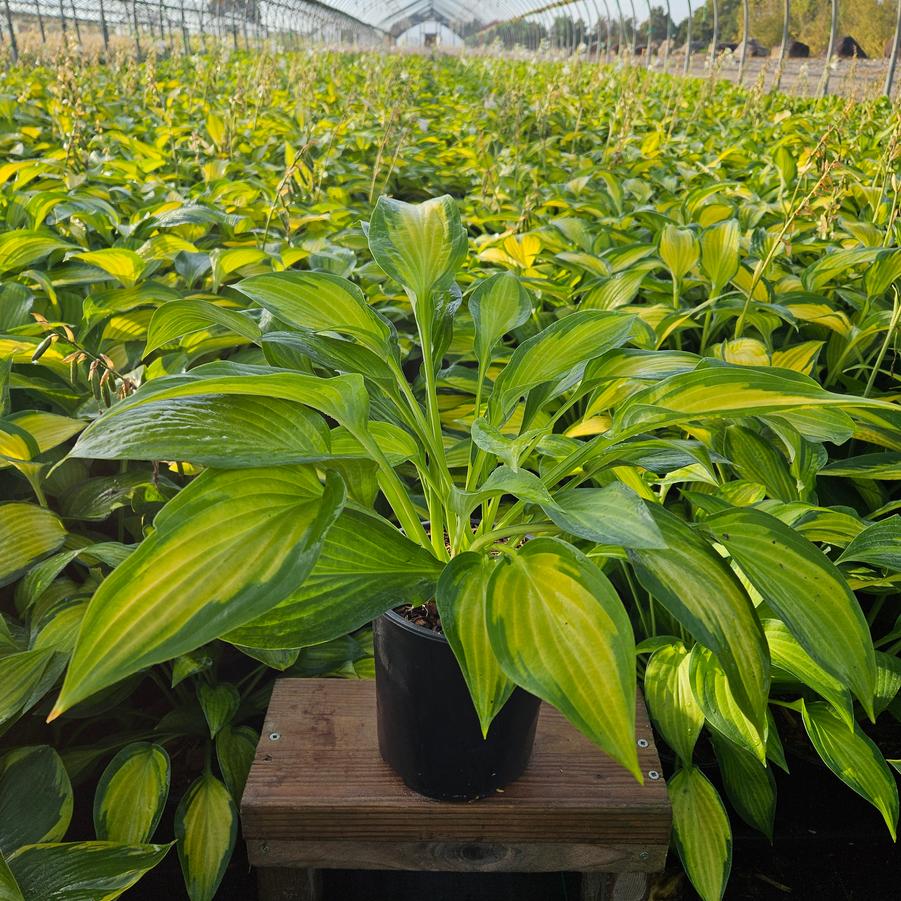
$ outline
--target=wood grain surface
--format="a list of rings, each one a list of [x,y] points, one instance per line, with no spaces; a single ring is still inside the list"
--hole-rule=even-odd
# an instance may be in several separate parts
[[[327,868],[534,871],[546,870],[655,871],[662,867],[669,840],[671,813],[662,776],[658,759],[644,706],[639,697],[637,735],[644,786],[601,752],[551,708],[543,704],[531,763],[522,778],[492,797],[469,803],[433,801],[410,791],[379,756],[376,734],[374,682],[288,678],[277,681],[241,806],[243,827],[252,863],[259,866],[305,866]]]

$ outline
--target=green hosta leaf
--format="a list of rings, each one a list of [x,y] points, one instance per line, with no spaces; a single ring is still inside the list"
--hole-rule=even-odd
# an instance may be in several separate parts
[[[877,746],[870,740],[856,724],[853,732],[848,729],[847,725],[827,704],[820,702],[808,704],[802,701],[802,711],[805,728],[812,743],[825,764],[848,786],[880,811],[894,841],[899,813],[899,799],[896,781]]]
[[[173,845],[128,845],[115,842],[83,842],[36,844],[25,846],[9,859],[9,866],[20,887],[26,901],[112,901],[130,888],[148,871],[160,863]]]
[[[648,661],[644,681],[645,700],[655,726],[669,746],[676,752],[684,766],[690,766],[694,748],[704,722],[704,715],[694,696],[689,676],[689,656],[682,642],[665,645],[654,652]]]
[[[468,552],[454,557],[444,570],[438,583],[436,599],[444,633],[460,665],[481,724],[483,736],[487,736],[490,724],[509,698],[515,685],[504,673],[491,647],[486,618],[486,595],[490,577],[497,564],[492,558]]]
[[[783,670],[830,702],[849,728],[854,728],[853,702],[850,691],[845,685],[818,665],[797,641],[786,626],[779,620],[768,619],[763,622],[773,666]]]
[[[93,422],[83,433],[68,456],[89,459],[175,460],[228,469],[319,461],[330,457],[329,429],[321,416],[292,401],[262,396],[203,395],[152,401],[124,410],[117,406]]]
[[[694,696],[709,726],[753,755],[762,764],[766,763],[765,738],[741,709],[736,702],[726,674],[712,653],[697,643],[692,650],[689,661],[689,678]]]
[[[699,640],[715,653],[728,678],[738,704],[754,725],[756,732],[763,736],[769,683],[769,657],[762,629],[749,597],[726,562],[683,521],[657,505],[648,505],[664,540],[667,549],[631,549],[629,553],[640,581],[661,604]]]
[[[701,267],[712,283],[711,296],[718,295],[739,270],[739,243],[740,233],[738,220],[731,219],[706,229],[700,237],[701,259]]]
[[[238,822],[237,810],[226,787],[211,774],[206,773],[194,782],[179,804],[175,817],[175,834],[178,841],[178,852],[189,898],[193,901],[212,901],[225,873],[236,841]]]
[[[358,510],[346,509],[328,532],[316,564],[302,586],[266,613],[227,634],[226,639],[237,644],[261,648],[292,648],[305,647],[330,640],[367,623],[402,601],[412,603],[429,599],[443,567],[430,552],[412,542],[385,520]]]
[[[525,502],[539,504],[546,510],[554,507],[555,503],[548,490],[539,477],[526,470],[515,471],[506,466],[502,466],[493,470],[488,477],[476,491],[468,492],[453,488],[451,499],[451,508],[465,520],[478,505],[491,498],[510,494]]]
[[[772,443],[753,430],[737,425],[730,425],[724,430],[723,453],[730,461],[741,478],[761,484],[766,488],[768,497],[786,501],[798,500],[798,488],[797,481],[792,475],[787,461]]]
[[[0,421],[0,468],[3,468],[2,456],[9,457],[15,460],[30,460],[35,456],[53,448],[66,441],[86,427],[85,421],[42,411],[25,411],[10,415],[5,421]],[[20,438],[16,441],[18,430],[23,430],[25,442]],[[11,427],[9,431],[4,430]]]
[[[208,395],[247,396],[275,398],[309,406],[330,417],[356,433],[365,431],[368,412],[368,399],[362,377],[357,374],[342,375],[331,378],[322,378],[301,373],[224,362],[201,365],[186,374],[161,377],[144,384],[135,394],[118,403],[105,414],[100,421],[106,421],[147,403]]]
[[[631,395],[617,410],[612,429],[621,438],[670,424],[719,418],[729,419],[790,411],[795,408],[840,406],[848,408],[871,405],[884,406],[884,402],[853,395],[846,396],[825,391],[817,382],[799,373],[760,367],[726,365],[714,363],[702,363],[694,370],[672,376]]]
[[[197,696],[209,729],[211,738],[215,738],[221,729],[231,721],[237,711],[241,701],[240,694],[235,686],[229,683],[222,683],[215,685],[200,681],[197,686]]]
[[[99,781],[94,798],[93,816],[95,829],[98,839],[137,845],[149,842],[155,832],[165,807],[169,792],[171,770],[169,756],[162,746],[145,742],[133,742],[117,753],[106,767]]]
[[[901,570],[901,516],[895,515],[883,521],[873,524],[854,537],[839,558],[838,562],[852,561],[861,562],[895,571]]]
[[[707,518],[704,526],[728,551],[753,586],[778,614],[807,653],[828,672],[851,689],[871,715],[875,675],[875,659],[868,626],[857,601],[839,570],[819,549],[790,527],[769,514],[750,508],[738,508]]]
[[[25,901],[23,894],[2,854],[0,854],[0,901]]]
[[[470,432],[473,443],[481,449],[497,457],[502,461],[514,472],[519,472],[519,463],[521,456],[529,450],[539,436],[545,434],[545,430],[537,429],[531,429],[514,437],[509,437],[490,424],[483,416],[473,421]]]
[[[887,453],[879,453],[867,454],[836,461],[827,465],[820,470],[818,474],[822,476],[855,478],[862,479],[895,480],[901,479],[901,453]]]
[[[149,665],[186,653],[267,611],[304,581],[315,562],[325,535],[344,504],[343,483],[327,480],[324,491],[312,469],[303,466],[225,471],[207,470],[179,493],[156,517],[154,532],[102,584],[90,602],[62,690],[52,715],[57,715],[79,701]]]
[[[61,546],[66,536],[66,530],[57,516],[47,509],[32,504],[15,502],[0,505],[0,587],[15,579],[33,563],[55,551]]]
[[[558,493],[554,498],[556,506],[545,508],[546,514],[562,529],[572,535],[602,544],[636,548],[664,548],[666,544],[660,531],[645,504],[636,493],[621,483],[616,482],[602,488],[578,488]]]
[[[319,335],[308,332],[270,332],[263,338],[263,347],[268,359],[275,365],[280,365],[278,356],[287,352],[298,355],[297,359],[344,373],[358,372],[372,381],[394,386],[396,376],[385,360],[386,354],[378,356],[361,344],[346,339],[328,335]]]
[[[266,252],[254,247],[235,247],[231,248],[218,248],[210,253],[213,285],[214,292],[218,292],[220,287],[230,274],[246,267],[254,267],[267,258]]]
[[[216,326],[221,326],[254,342],[260,342],[261,331],[255,322],[245,315],[202,300],[180,300],[164,304],[155,311],[149,325],[146,343],[143,353],[145,357],[155,350],[184,336]]]
[[[75,253],[69,256],[97,267],[116,279],[126,288],[131,288],[140,280],[148,266],[147,261],[134,251],[122,248],[105,248],[99,250]]]
[[[383,196],[379,198],[370,220],[368,236],[370,250],[374,259],[385,272],[413,294],[417,302],[424,303],[429,296],[449,287],[467,254],[468,240],[455,202],[449,194],[417,204],[410,204]]]
[[[504,417],[509,407],[519,398],[537,386],[560,378],[611,349],[625,344],[633,334],[636,321],[634,316],[617,312],[585,310],[564,317],[521,344],[516,350],[496,381],[491,400],[493,423]]]
[[[868,296],[872,298],[883,295],[901,276],[901,251],[895,248],[880,251],[873,262],[868,266],[864,275],[864,287]]]
[[[17,717],[38,701],[40,696],[49,689],[61,673],[65,665],[65,656],[57,653],[51,648],[10,653],[0,657],[0,725]]]
[[[34,264],[55,251],[70,249],[74,246],[49,233],[21,229],[8,231],[0,236],[0,276],[5,276],[10,273],[18,271]]]
[[[225,783],[236,804],[240,801],[254,757],[259,736],[254,730],[246,726],[225,725],[217,734],[215,740],[215,747],[217,759]]]
[[[492,349],[505,335],[528,320],[532,310],[532,301],[528,292],[511,272],[492,276],[479,282],[469,299],[468,306],[475,325],[475,357],[484,364],[490,359]]]
[[[718,901],[722,898],[731,869],[732,857],[732,836],[728,816],[716,790],[698,768],[681,768],[669,781],[667,786],[673,814],[673,839],[677,852],[694,887],[704,901]]]
[[[487,589],[487,619],[491,646],[507,677],[560,710],[571,722],[641,781],[635,738],[635,687],[634,642],[630,621],[616,593],[602,572],[572,546],[553,538],[537,538],[512,555],[506,555],[498,563]]]
[[[892,704],[901,689],[901,658],[878,651],[876,653],[877,673],[875,699],[875,715],[879,715]]]
[[[48,745],[20,748],[9,752],[0,759],[0,854],[8,857],[22,846],[42,842],[53,842],[61,839],[68,828],[73,812],[73,793],[69,778],[57,752]]]
[[[367,304],[364,294],[357,286],[343,278],[323,272],[283,272],[256,276],[244,280],[233,286],[281,321],[297,328],[314,332],[335,332],[353,339],[364,347],[383,358],[394,341],[394,328]]]
[[[676,282],[680,281],[685,275],[689,273],[698,262],[700,250],[698,242],[691,230],[681,228],[668,224],[663,229],[660,236],[658,253]]]
[[[771,769],[764,766],[749,752],[712,732],[711,736],[726,794],[732,805],[744,821],[773,841],[773,829],[776,810],[776,783]]]

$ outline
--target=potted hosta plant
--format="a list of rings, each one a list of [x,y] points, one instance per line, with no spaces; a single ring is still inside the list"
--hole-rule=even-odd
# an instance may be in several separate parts
[[[376,311],[356,284],[325,272],[281,272],[245,278],[237,287],[252,306],[243,311],[194,300],[168,302],[153,315],[147,351],[211,323],[228,328],[260,347],[254,362],[216,362],[150,380],[85,429],[71,455],[95,458],[185,461],[204,470],[162,509],[141,546],[100,585],[86,612],[54,716],[127,675],[218,639],[253,648],[295,648],[321,643],[376,619],[380,735],[384,755],[416,790],[442,797],[476,797],[514,779],[527,763],[539,698],[555,706],[583,733],[640,780],[635,738],[636,668],[633,624],[655,610],[708,650],[695,667],[741,730],[763,747],[768,729],[769,650],[757,604],[783,624],[807,654],[872,710],[876,666],[866,620],[835,566],[805,538],[762,509],[711,502],[705,518],[688,524],[652,474],[682,469],[698,482],[719,478],[711,437],[722,422],[752,417],[789,441],[848,439],[852,422],[841,407],[881,403],[829,393],[804,375],[774,368],[733,366],[681,352],[657,352],[654,330],[639,317],[623,309],[570,308],[512,350],[504,338],[532,317],[531,296],[513,274],[478,277],[465,303],[470,321],[453,336],[464,309],[455,277],[467,254],[467,237],[451,197],[414,205],[381,198],[367,228],[374,261],[406,292],[419,341],[405,359],[393,323]],[[406,375],[421,354],[418,378]]]

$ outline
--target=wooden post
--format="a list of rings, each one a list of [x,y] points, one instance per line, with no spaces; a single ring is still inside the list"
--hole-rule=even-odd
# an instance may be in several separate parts
[[[689,74],[692,51],[691,39],[692,35],[692,15],[691,0],[687,0],[688,8],[687,30],[686,37],[686,53],[684,62],[683,75],[687,76]]]
[[[5,11],[11,48],[11,55],[13,63],[18,62],[18,46],[10,7],[9,0],[4,0],[5,4]]]
[[[887,97],[891,97],[893,82],[896,69],[899,52],[899,44],[901,44],[901,0],[898,0],[897,8],[896,23],[889,64],[884,85],[883,92]]]
[[[839,5],[839,0],[831,0],[830,33],[823,70],[818,90],[818,97],[824,97],[828,92],[828,88],[831,75],[831,67],[835,51],[835,44],[837,36]]]
[[[743,0],[743,33],[740,54],[738,80],[738,84],[741,85],[743,81],[749,44],[750,17],[749,4],[749,0]]]

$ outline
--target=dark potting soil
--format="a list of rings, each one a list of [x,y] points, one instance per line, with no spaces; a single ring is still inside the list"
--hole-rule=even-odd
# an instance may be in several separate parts
[[[435,601],[429,601],[421,605],[404,605],[394,609],[396,613],[405,619],[417,625],[439,633],[443,632],[437,607]]]

